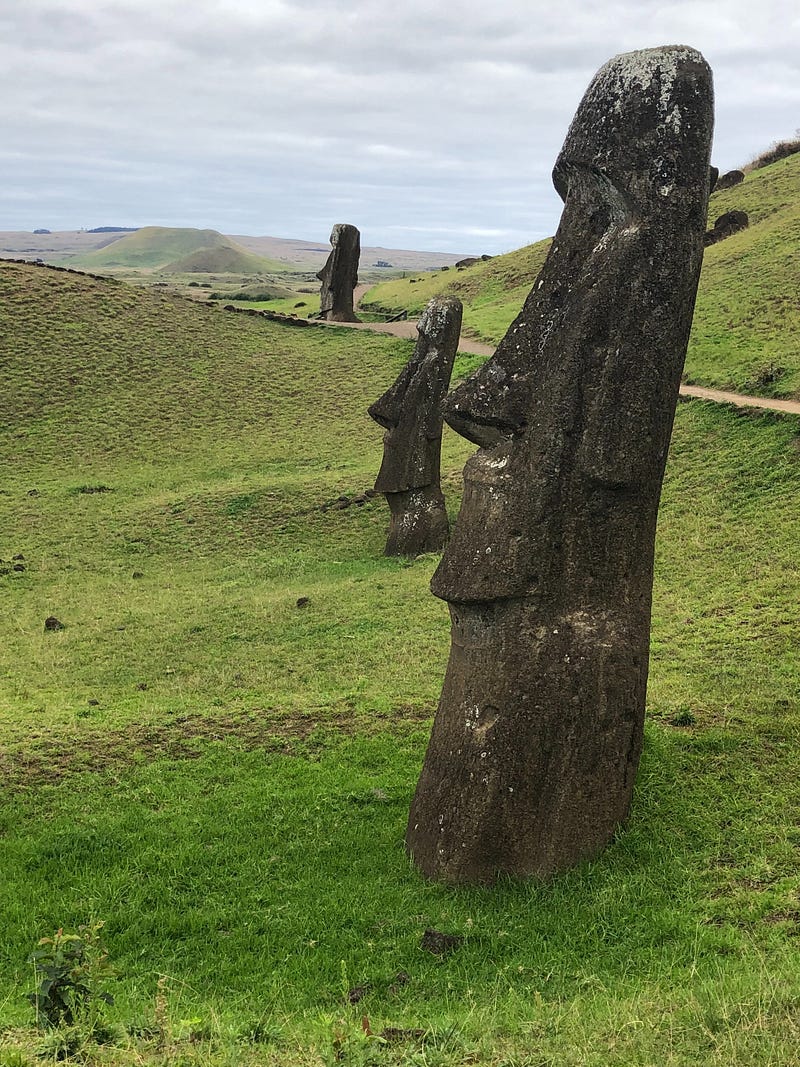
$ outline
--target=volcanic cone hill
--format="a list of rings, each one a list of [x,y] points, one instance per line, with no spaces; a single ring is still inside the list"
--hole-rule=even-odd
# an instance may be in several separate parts
[[[116,269],[158,269],[170,272],[238,273],[244,274],[284,269],[284,265],[249,252],[230,238],[210,229],[176,228],[148,226],[115,241],[106,247],[82,256],[78,262],[89,270]]]

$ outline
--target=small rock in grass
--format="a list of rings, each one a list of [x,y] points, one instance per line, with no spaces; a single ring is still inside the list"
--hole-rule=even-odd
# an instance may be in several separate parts
[[[305,607],[309,602],[310,598],[306,596],[300,596],[296,602],[296,606],[299,608]]]
[[[445,933],[429,928],[425,930],[420,943],[423,949],[435,955],[441,956],[453,951],[462,945],[464,939],[463,936]]]
[[[12,561],[16,562],[17,561],[24,561],[25,557],[22,553],[17,553],[12,557]]]
[[[347,997],[349,1004],[356,1004],[361,1001],[370,989],[370,983],[364,983],[364,984],[354,987],[348,991]]]
[[[87,704],[92,707],[96,707],[99,706],[99,700],[95,699],[88,699]]]
[[[410,975],[405,970],[400,970],[396,975],[393,981],[388,987],[387,993],[391,996],[396,996],[404,986],[406,986],[410,981]]]
[[[17,563],[13,565],[13,571],[18,572],[24,572],[26,568],[24,563]]]
[[[426,1031],[422,1029],[416,1028],[386,1027],[381,1031],[380,1036],[383,1041],[390,1043],[396,1043],[408,1041],[420,1041],[425,1037]]]
[[[143,572],[139,571],[134,571],[132,574],[132,578],[135,579],[139,579],[144,577],[144,576]]]
[[[65,628],[63,623],[54,616],[48,616],[44,622],[44,630],[51,632],[61,630]]]

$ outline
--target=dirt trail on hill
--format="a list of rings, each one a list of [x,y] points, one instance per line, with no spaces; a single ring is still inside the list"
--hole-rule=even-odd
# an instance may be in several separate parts
[[[752,407],[792,414],[800,415],[800,401],[786,400],[764,397],[758,397],[698,386],[681,385],[680,394],[684,396],[748,407]],[[349,328],[364,329],[387,334],[403,339],[416,340],[417,334],[417,320],[410,319],[405,321],[376,323],[335,324]],[[459,351],[471,354],[491,356],[495,347],[462,335],[458,347]],[[359,285],[354,292],[354,306],[357,307],[364,294],[371,286]]]
[[[741,406],[753,407],[793,414],[800,414],[800,402],[791,400],[782,400],[773,398],[749,396],[732,392],[696,386],[682,385],[680,389],[681,395]]]

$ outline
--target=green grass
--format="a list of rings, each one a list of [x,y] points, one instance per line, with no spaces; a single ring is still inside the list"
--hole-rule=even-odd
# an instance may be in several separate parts
[[[800,283],[800,153],[748,174],[742,184],[710,197],[709,222],[730,209],[747,211],[751,227],[706,250],[686,366],[687,382],[767,396],[800,397],[800,310],[796,296]],[[519,312],[544,259],[549,243],[545,241],[457,272],[419,274],[416,280],[396,280],[373,287],[363,305],[418,313],[433,295],[446,292],[460,296],[465,302],[464,331],[496,344]]]
[[[548,884],[504,884],[494,890],[450,890],[423,882],[402,853],[404,825],[448,653],[447,609],[426,591],[435,556],[407,564],[381,556],[388,517],[382,500],[323,512],[321,504],[372,485],[383,438],[365,408],[394,379],[411,345],[345,330],[298,330],[76,275],[10,264],[0,266],[0,557],[0,753],[0,923],[0,1065],[26,1067],[41,1044],[22,994],[33,986],[26,958],[40,936],[99,918],[118,974],[111,1016],[118,1044],[89,1054],[101,1062],[505,1064],[782,1064],[792,1062],[798,1039],[800,901],[796,589],[800,575],[798,421],[689,401],[679,406],[659,525],[646,747],[630,824],[599,860]],[[444,444],[444,489],[455,513],[466,444],[449,433]],[[436,958],[419,946],[426,926],[464,938],[452,955]],[[388,1041],[363,1036],[362,1015],[376,1035],[394,1027]],[[50,614],[66,628],[44,632]]]
[[[518,313],[544,261],[550,241],[540,242],[504,256],[498,256],[460,271],[455,270],[419,273],[412,278],[391,280],[373,287],[365,296],[360,305],[366,310],[381,309],[392,315],[406,309],[411,314],[418,314],[434,295],[451,294],[459,297],[464,305],[463,329],[465,333],[488,342],[497,343]]]

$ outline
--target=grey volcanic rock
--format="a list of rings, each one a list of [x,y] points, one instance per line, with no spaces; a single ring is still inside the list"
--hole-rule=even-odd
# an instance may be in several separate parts
[[[500,874],[545,877],[598,854],[628,814],[642,743],[657,508],[703,253],[713,112],[712,74],[699,52],[673,46],[617,56],[599,70],[581,102],[555,166],[554,184],[566,205],[541,275],[493,357],[444,401],[445,421],[480,448],[466,465],[462,508],[431,588],[451,605],[452,645],[441,699],[408,822],[406,848],[425,875],[450,883],[490,883]]]
[[[728,172],[719,177],[714,187],[714,191],[722,191],[734,187],[744,181],[745,174],[740,170],[736,169]]]
[[[413,355],[389,390],[369,408],[369,415],[385,429],[383,461],[375,485],[376,490],[385,494],[391,515],[385,554],[413,556],[443,548],[448,539],[449,527],[444,498],[440,488],[440,459],[443,422],[441,404],[448,389],[461,329],[462,305],[456,297],[435,297],[427,305],[418,323],[418,338]]]
[[[349,322],[361,321],[354,315],[353,302],[353,293],[358,281],[358,270],[360,254],[360,233],[356,227],[348,224],[335,224],[330,237],[332,250],[323,268],[316,276],[321,282],[320,309],[319,318],[330,321]]]
[[[725,239],[749,226],[749,218],[746,212],[739,210],[731,210],[718,217],[714,223],[714,227],[706,232],[704,236],[704,245],[709,246]]]

